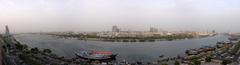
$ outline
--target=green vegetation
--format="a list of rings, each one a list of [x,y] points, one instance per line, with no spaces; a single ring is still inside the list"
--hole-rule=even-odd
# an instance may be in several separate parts
[[[180,62],[179,61],[175,61],[174,65],[180,65]]]
[[[39,49],[37,48],[31,48],[31,52],[35,54],[38,54],[39,53]]]
[[[211,62],[212,60],[212,58],[210,57],[206,57],[205,60],[207,62]]]
[[[163,65],[169,65],[165,63],[162,63],[164,64],[160,64]]]
[[[239,51],[240,47],[240,42],[238,42],[235,46],[231,52],[232,55],[233,53],[233,55],[237,53]]]
[[[27,49],[29,47],[27,45],[23,45],[18,43],[14,45],[17,47],[15,48],[22,51]]]
[[[232,63],[232,61],[230,60],[223,60],[221,64],[224,65],[226,65]]]
[[[33,58],[27,54],[25,53],[21,54],[19,56],[20,60],[21,59],[25,62],[32,65],[43,65],[41,63],[35,60],[33,59],[35,58]]]
[[[197,60],[202,58],[202,56],[194,56],[189,59],[190,60]]]
[[[112,41],[123,40],[124,43],[125,42],[136,42],[135,38],[136,39],[140,41],[138,42],[148,42],[146,41],[150,42],[154,42],[156,38],[157,39],[166,40],[170,41],[178,39],[193,38],[194,36],[190,34],[181,34],[165,35],[157,35],[150,37],[143,37],[139,36],[135,37],[101,37],[96,35],[96,33],[94,34],[85,34],[87,35],[83,34],[75,34],[71,33],[67,34],[49,34],[52,35],[65,38],[69,37],[81,39],[79,40],[84,40],[99,39],[99,38],[102,39],[104,41]],[[131,39],[129,40],[124,40],[125,39]]]
[[[44,49],[43,52],[47,53],[51,53],[52,51],[49,49]]]
[[[15,39],[14,37],[0,37],[0,43],[3,43],[2,49],[3,48],[5,52],[4,55],[8,55],[7,59],[11,59],[19,61],[24,64],[29,65],[44,65],[48,64],[53,65],[58,65],[62,63],[66,63],[66,64],[63,65],[72,64],[70,63],[74,64],[74,63],[78,65],[90,65],[90,63],[88,62],[83,61],[72,58],[73,59],[65,59],[64,57],[60,57],[55,54],[52,54],[52,51],[49,49],[43,49],[43,50],[36,48],[29,48],[27,45],[23,44],[22,44],[16,40]],[[61,62],[61,63],[57,63],[60,62]],[[17,57],[19,58],[16,58]]]
[[[192,65],[201,65],[201,61],[197,60],[192,60],[193,64],[189,64]]]

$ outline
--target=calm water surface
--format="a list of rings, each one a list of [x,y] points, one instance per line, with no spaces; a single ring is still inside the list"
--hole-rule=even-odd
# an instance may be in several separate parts
[[[168,57],[174,57],[178,55],[184,54],[185,50],[193,48],[198,48],[200,47],[209,45],[212,46],[216,44],[216,42],[221,41],[226,41],[228,38],[228,36],[220,35],[216,35],[218,36],[204,38],[198,39],[180,40],[172,41],[168,41],[148,42],[111,42],[91,41],[83,41],[75,39],[67,39],[59,38],[47,35],[31,34],[22,34],[18,35],[15,35],[16,39],[23,44],[26,44],[31,47],[37,47],[42,49],[47,48],[51,49],[55,53],[58,55],[68,57],[66,58],[71,58],[76,56],[74,54],[82,50],[88,50],[107,51],[111,51],[120,55],[117,56],[117,60],[125,60],[134,62],[135,61],[149,61],[156,60],[160,55],[164,55]]]

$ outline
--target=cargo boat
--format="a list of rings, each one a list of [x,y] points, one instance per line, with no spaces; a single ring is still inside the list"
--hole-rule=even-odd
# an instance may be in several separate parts
[[[238,39],[239,38],[231,37],[227,39],[231,40],[229,41],[237,41]]]
[[[78,53],[76,53],[76,56],[80,58],[85,60],[96,61],[106,61],[115,60],[117,55],[118,54],[114,54],[111,52],[106,52],[92,51],[81,51]]]

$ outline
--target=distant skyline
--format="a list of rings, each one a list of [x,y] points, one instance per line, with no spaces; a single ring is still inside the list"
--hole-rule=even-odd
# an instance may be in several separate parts
[[[239,27],[240,29],[240,0],[0,0],[0,32],[4,33],[5,25],[9,26],[11,32],[19,33],[24,32],[43,32],[66,31],[86,32],[95,31],[111,31],[111,27],[115,25],[125,30],[130,30],[145,31],[152,27],[172,31],[188,30],[197,31],[210,31],[215,30],[218,32],[240,32]]]

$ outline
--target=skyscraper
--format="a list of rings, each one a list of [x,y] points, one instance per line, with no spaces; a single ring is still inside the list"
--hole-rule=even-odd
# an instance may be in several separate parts
[[[10,34],[8,26],[6,24],[5,29],[5,34],[6,36],[10,36]]]
[[[158,32],[158,29],[156,28],[151,27],[150,30],[150,32]]]
[[[112,32],[120,32],[120,30],[117,26],[113,26],[112,28]]]

